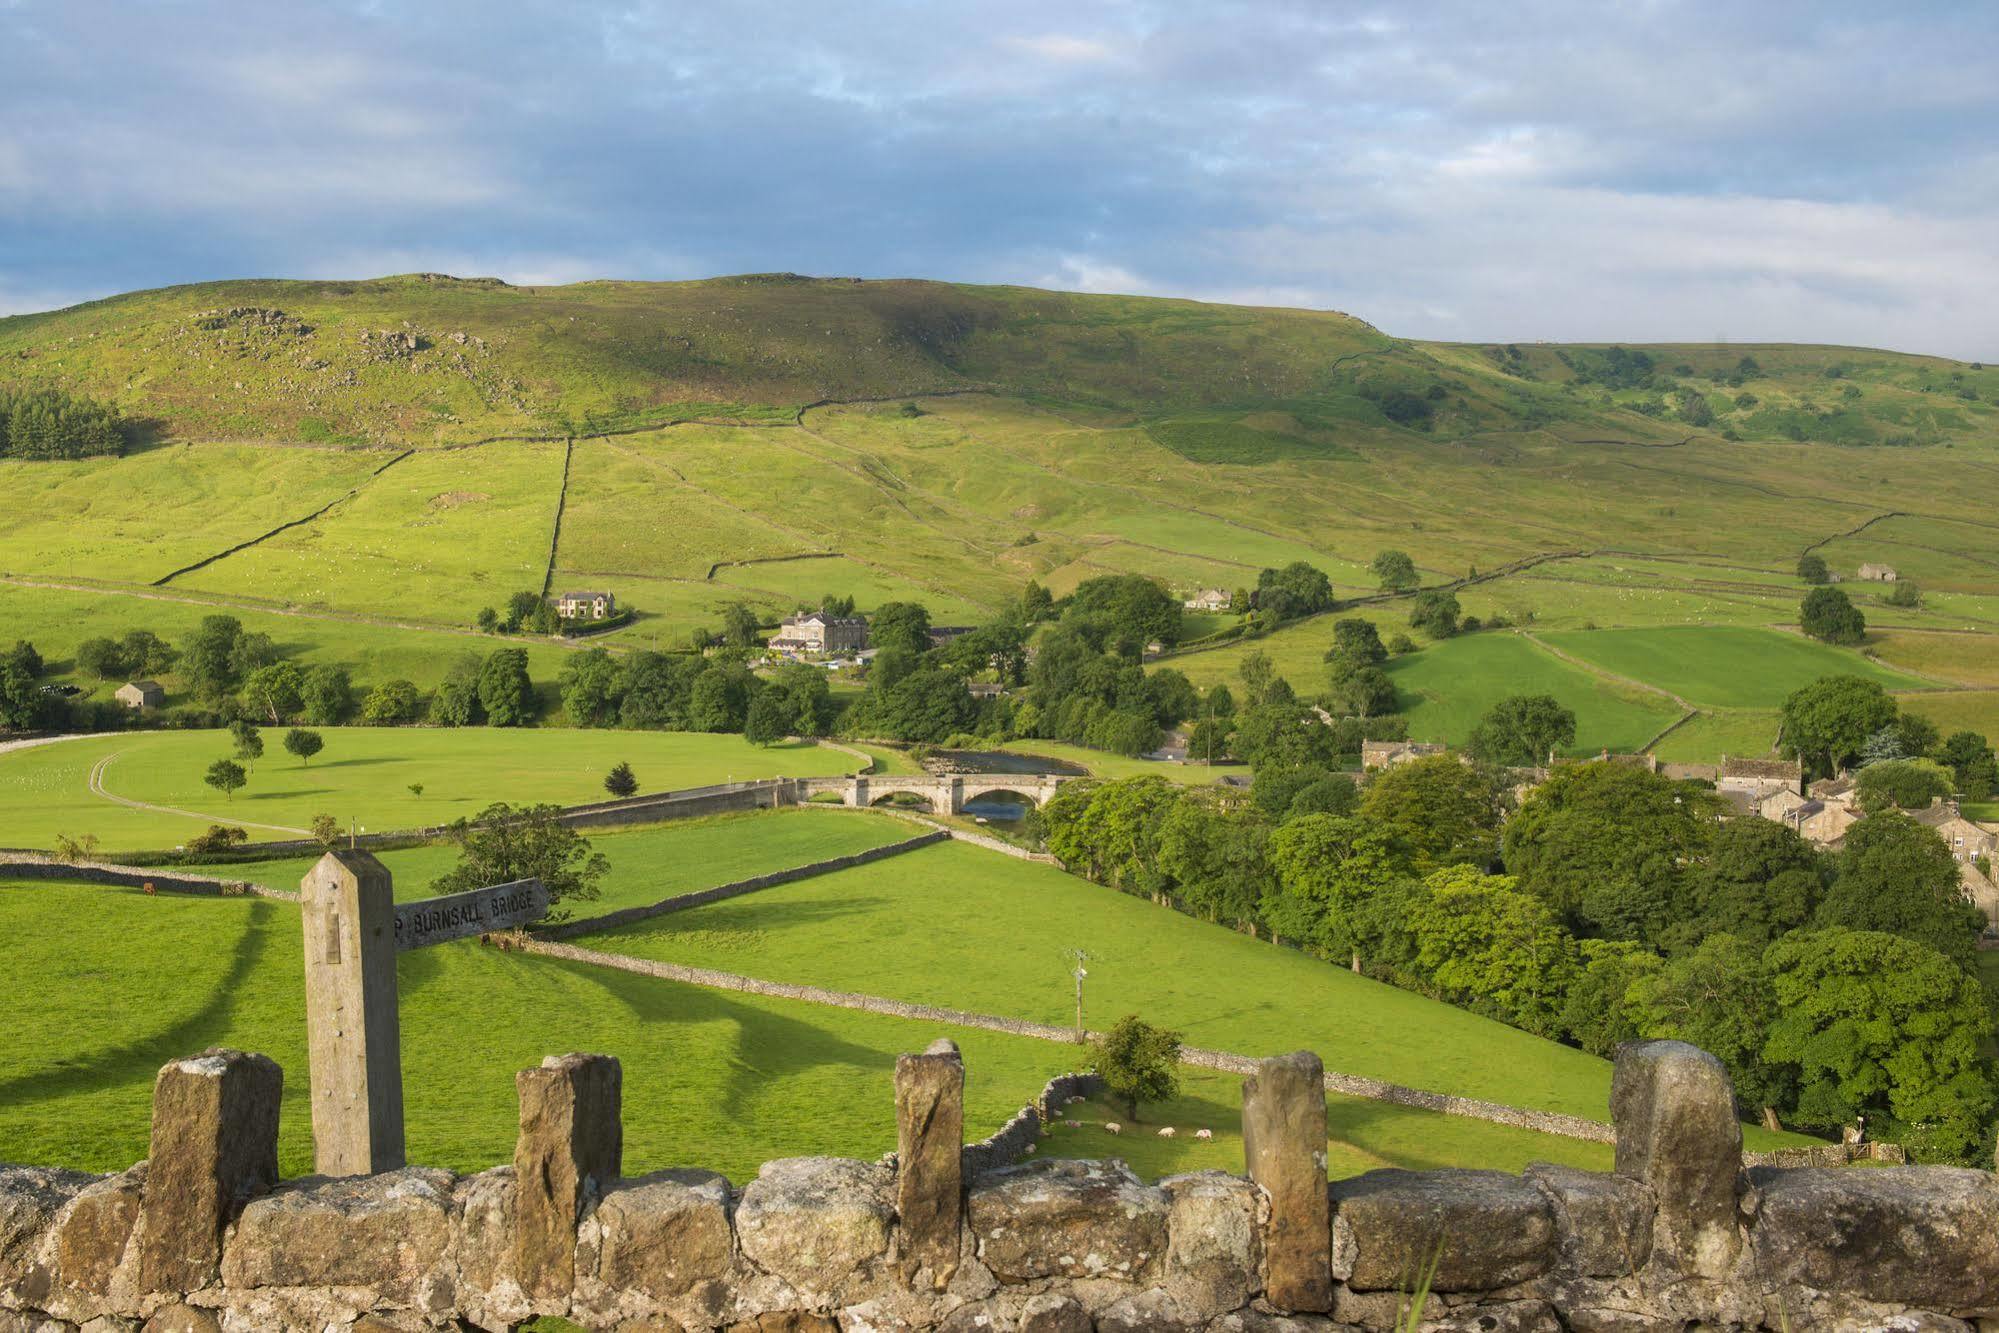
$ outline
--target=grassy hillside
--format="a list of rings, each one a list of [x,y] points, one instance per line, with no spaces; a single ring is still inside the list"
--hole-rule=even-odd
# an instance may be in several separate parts
[[[394,671],[427,684],[447,633],[520,588],[607,587],[640,612],[610,645],[673,648],[739,598],[774,619],[825,594],[926,601],[947,624],[988,616],[1032,577],[1060,591],[1103,571],[1143,572],[1181,590],[1252,585],[1261,567],[1308,559],[1350,597],[1374,591],[1366,563],[1383,547],[1408,550],[1429,582],[1466,578],[1464,609],[1545,631],[1700,626],[1783,627],[1796,615],[1798,555],[1813,549],[1846,573],[1866,559],[1892,562],[1924,588],[1920,606],[1896,609],[1853,584],[1885,653],[1939,679],[1980,686],[1999,646],[1999,527],[1964,502],[1999,477],[1999,369],[1854,348],[1481,346],[1405,343],[1340,314],[914,282],[861,282],[766,276],[683,283],[588,283],[548,289],[418,275],[363,282],[239,282],[166,289],[0,322],[0,381],[95,393],[147,423],[148,444],[120,459],[0,465],[0,507],[22,517],[0,533],[0,639],[51,640],[60,659],[72,625],[169,627],[218,608],[289,616],[286,641],[314,660],[350,660],[365,685]],[[1637,697],[1580,666],[1521,659],[1583,712],[1614,714],[1601,740],[1637,743],[1673,680],[1644,675]],[[1315,687],[1322,621],[1271,638]],[[1718,645],[1679,677],[1731,676],[1743,653]],[[1444,735],[1466,710],[1412,679]],[[1549,638],[1581,661],[1599,662],[1586,642]],[[1511,667],[1468,673],[1503,685]]]

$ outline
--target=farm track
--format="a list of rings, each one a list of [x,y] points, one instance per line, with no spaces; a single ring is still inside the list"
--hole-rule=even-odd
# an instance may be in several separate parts
[[[311,523],[340,505],[352,500],[368,485],[394,465],[410,457],[416,450],[404,450],[372,472],[366,480],[312,513],[279,525],[258,536],[171,572],[153,581],[150,586],[162,587],[183,575],[194,572],[255,546],[285,531]]]
[[[302,837],[312,837],[310,830],[245,820],[231,816],[221,816],[139,801],[110,792],[104,785],[104,775],[115,761],[122,756],[123,751],[116,751],[99,759],[93,766],[88,777],[88,788],[92,794],[118,805],[138,810],[208,821],[213,824],[230,824],[292,834]]]

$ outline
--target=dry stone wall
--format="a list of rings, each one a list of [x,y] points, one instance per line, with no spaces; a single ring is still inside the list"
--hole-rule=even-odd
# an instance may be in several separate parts
[[[512,1164],[467,1176],[414,1166],[370,1177],[276,1179],[280,1070],[263,1056],[213,1050],[161,1069],[149,1161],[107,1177],[35,1166],[0,1167],[0,1333],[217,1333],[221,1330],[510,1329],[536,1313],[623,1333],[681,1330],[991,1333],[1276,1333],[1400,1327],[1421,1273],[1429,1276],[1417,1325],[1434,1333],[1630,1333],[1654,1329],[1973,1330],[1999,1321],[1999,1185],[1989,1171],[1916,1167],[1739,1169],[1740,1129],[1720,1064],[1689,1045],[1653,1042],[1623,1051],[1616,1073],[1617,1169],[1608,1175],[1539,1164],[1518,1175],[1486,1170],[1382,1171],[1324,1184],[1323,1081],[1309,1053],[1264,1061],[1244,1086],[1249,1177],[1209,1171],[1145,1183],[1121,1162],[986,1158],[961,1148],[963,1060],[948,1042],[897,1063],[897,1154],[875,1163],[812,1156],[768,1162],[746,1183],[694,1168],[623,1175],[620,1064],[609,1056],[555,1056],[519,1076],[520,1136]],[[1043,1096],[1058,1102],[1086,1085],[1058,1080]]]

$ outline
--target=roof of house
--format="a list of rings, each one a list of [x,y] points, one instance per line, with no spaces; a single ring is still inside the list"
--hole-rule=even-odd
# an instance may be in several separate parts
[[[155,692],[164,693],[164,687],[157,682],[150,680],[135,680],[127,683],[124,688],[134,688],[147,693]]]
[[[1750,815],[1758,812],[1758,803],[1751,793],[1739,791],[1724,791],[1718,794],[1731,808],[1734,813],[1741,815]]]
[[[1720,771],[1720,777],[1753,777],[1779,779],[1794,781],[1800,777],[1802,770],[1800,762],[1796,760],[1741,758],[1725,756]]]
[[[814,612],[788,617],[781,624],[786,628],[814,623],[827,627],[842,626],[863,626],[867,623],[864,617],[856,616],[832,616],[822,612]]]
[[[558,600],[569,601],[578,600],[585,601],[612,598],[613,594],[601,591],[576,591],[562,594]]]

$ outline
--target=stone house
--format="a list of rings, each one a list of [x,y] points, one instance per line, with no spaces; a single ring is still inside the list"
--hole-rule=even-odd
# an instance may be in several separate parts
[[[1758,802],[1780,792],[1798,793],[1802,786],[1803,774],[1801,762],[1794,760],[1736,758],[1724,755],[1714,780],[1717,790],[1726,793],[1739,791],[1749,795]]]
[[[1794,817],[1794,825],[1801,836],[1811,843],[1829,849],[1836,849],[1842,843],[1847,831],[1863,817],[1849,802],[1820,800],[1815,798],[1798,809]]]
[[[583,591],[565,593],[556,600],[557,615],[566,620],[604,620],[615,614],[615,596],[608,592]]]
[[[1938,833],[1949,847],[1959,866],[1961,879],[1967,897],[1984,911],[1989,923],[1999,923],[1999,883],[1995,883],[1994,868],[1999,861],[1999,833],[1964,817],[1956,800],[1938,800],[1927,809],[1909,812],[1911,818]]]
[[[1808,807],[1823,808],[1821,803],[1815,803],[1790,788],[1783,788],[1762,797],[1755,805],[1755,812],[1763,818],[1789,825],[1796,828],[1803,817],[1802,812]]]
[[[1206,588],[1183,602],[1184,609],[1197,612],[1226,612],[1232,604],[1232,595],[1224,590],[1216,588]]]
[[[166,696],[164,688],[156,682],[149,680],[127,682],[116,691],[114,697],[120,703],[133,710],[155,709],[163,706]]]
[[[772,651],[833,655],[862,651],[868,646],[867,619],[858,616],[844,617],[815,612],[786,618],[781,624],[778,634],[768,642]]]
[[[1894,567],[1881,563],[1862,563],[1857,570],[1857,577],[1862,581],[1898,582],[1898,572]]]
[[[1373,741],[1363,740],[1361,753],[1363,771],[1388,768],[1419,759],[1446,753],[1447,747],[1441,744],[1401,741]]]

